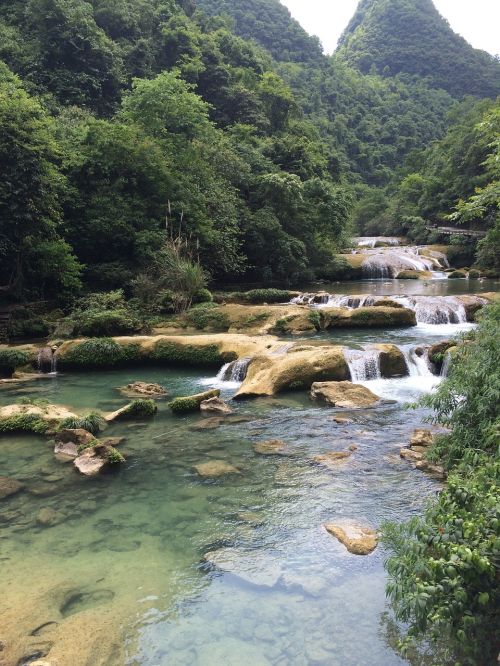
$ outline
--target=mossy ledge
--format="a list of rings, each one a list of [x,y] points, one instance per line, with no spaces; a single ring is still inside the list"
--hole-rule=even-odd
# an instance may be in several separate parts
[[[200,410],[199,409],[202,402],[212,398],[218,398],[220,395],[220,390],[212,390],[190,396],[176,398],[168,404],[174,414],[182,414]]]

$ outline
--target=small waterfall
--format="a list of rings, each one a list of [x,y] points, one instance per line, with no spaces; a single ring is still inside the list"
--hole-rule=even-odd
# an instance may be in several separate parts
[[[44,347],[39,350],[37,357],[37,367],[39,372],[43,374],[56,374],[57,370],[57,355],[51,347]]]
[[[243,358],[224,365],[217,375],[216,379],[220,382],[230,382],[239,383],[243,382],[246,377],[248,367],[251,360],[250,358]]]
[[[362,307],[372,306],[377,298],[369,294],[365,295],[348,296],[344,295],[330,295],[326,304],[331,307],[343,307],[351,309],[356,309]]]
[[[380,351],[375,349],[368,349],[364,350],[345,350],[344,354],[349,368],[352,381],[366,381],[381,378],[380,363]]]
[[[462,324],[467,323],[467,313],[464,305],[458,298],[450,296],[435,297],[425,296],[419,296],[415,297],[395,297],[395,299],[406,307],[413,309],[416,314],[417,322],[420,323],[437,325],[448,324]]]
[[[400,239],[395,237],[388,237],[380,236],[378,237],[358,237],[354,239],[356,243],[357,247],[362,247],[375,248],[377,244],[389,246],[400,246]]]
[[[428,354],[428,349],[421,347],[412,347],[410,348],[401,348],[401,350],[404,354],[408,370],[410,376],[415,377],[432,376],[433,374],[431,370]]]
[[[419,248],[413,247],[396,249],[390,248],[382,248],[375,250],[366,250],[366,258],[362,264],[362,269],[364,276],[370,279],[394,279],[402,271],[406,270],[427,271],[431,272],[436,268],[441,268],[438,258],[434,258],[419,256]]]
[[[440,375],[443,378],[447,378],[449,375],[450,369],[452,362],[452,356],[450,350],[445,353],[441,370]]]

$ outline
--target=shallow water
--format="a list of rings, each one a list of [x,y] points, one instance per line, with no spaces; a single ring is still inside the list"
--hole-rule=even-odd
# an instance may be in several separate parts
[[[346,282],[312,283],[297,286],[296,289],[303,292],[312,292],[323,291],[333,294],[343,294],[347,295],[370,294],[379,296],[390,295],[404,295],[413,296],[417,295],[438,296],[448,296],[467,294],[476,294],[499,291],[500,285],[500,280],[487,279],[481,280],[451,279],[446,278],[433,280],[413,280],[379,279]]]
[[[3,437],[0,442],[0,475],[18,478],[27,486],[23,492],[0,502],[0,638],[7,643],[5,666],[27,663],[34,654],[71,666],[268,666],[390,666],[425,663],[420,657],[411,662],[393,650],[394,627],[386,617],[384,551],[381,545],[370,557],[354,557],[322,528],[325,522],[351,518],[376,528],[387,519],[402,520],[418,512],[441,486],[399,458],[399,449],[407,444],[414,428],[423,425],[427,412],[404,407],[441,381],[435,376],[415,376],[391,380],[377,379],[363,382],[381,396],[398,402],[381,408],[346,412],[353,424],[337,425],[331,418],[337,410],[312,404],[305,393],[234,404],[235,411],[249,420],[212,429],[200,428],[208,422],[200,416],[172,417],[163,400],[157,416],[149,422],[113,425],[105,434],[126,436],[121,448],[128,461],[118,470],[91,480],[76,475],[71,464],[55,460],[51,445],[36,437]],[[27,384],[3,386],[0,390],[0,405],[12,403],[23,397],[36,397],[75,408],[80,412],[114,410],[127,401],[116,389],[134,380],[160,382],[172,396],[189,394],[217,384],[229,400],[237,385],[218,380],[213,373],[147,368],[100,373],[62,374]],[[315,339],[358,347],[374,342],[393,342],[405,346],[438,340],[471,325],[421,326],[410,329],[339,331]],[[214,459],[230,463],[241,472],[215,480],[200,480],[192,467]],[[353,444],[359,448],[334,473],[311,460],[316,454],[346,449]],[[251,445],[272,437],[286,441],[285,456],[259,456]],[[385,283],[342,283],[342,293],[393,293]],[[39,524],[40,510],[55,509],[61,522],[50,528]],[[224,571],[207,564],[203,555],[223,549]],[[440,294],[464,293],[464,281],[447,281]],[[492,284],[468,283],[492,291]]]

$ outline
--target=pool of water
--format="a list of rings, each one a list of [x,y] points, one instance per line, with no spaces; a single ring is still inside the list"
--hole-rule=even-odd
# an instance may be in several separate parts
[[[300,285],[296,289],[305,292],[314,292],[323,291],[333,294],[343,294],[347,295],[370,294],[381,296],[388,295],[415,296],[419,295],[436,296],[450,296],[466,294],[478,294],[499,291],[500,281],[491,279],[475,280],[445,278],[433,280],[411,280],[381,279],[345,282],[317,283]]]
[[[80,478],[69,464],[56,461],[50,445],[35,437],[3,437],[0,449],[0,474],[22,480],[27,490],[0,503],[1,584],[0,588],[1,633],[18,635],[16,659],[45,651],[62,663],[148,666],[167,665],[214,666],[222,663],[257,666],[270,664],[391,665],[409,663],[392,649],[383,613],[386,609],[382,546],[367,558],[352,556],[323,529],[323,522],[354,518],[377,528],[386,519],[401,520],[417,512],[440,486],[399,459],[398,451],[426,415],[421,411],[405,411],[401,403],[379,409],[350,412],[353,424],[341,426],[330,420],[336,410],[314,406],[303,393],[280,398],[239,404],[234,409],[248,421],[211,430],[198,428],[206,422],[199,416],[173,418],[163,401],[153,421],[112,426],[105,434],[127,437],[121,448],[128,462],[117,472],[92,479]],[[30,394],[83,410],[111,410],[125,402],[115,388],[136,379],[161,382],[172,395],[191,393],[210,382],[207,374],[148,369],[60,376],[0,391],[1,405]],[[237,467],[241,473],[209,481],[200,480],[193,470],[195,464],[219,459]],[[335,472],[319,467],[311,458],[319,453],[345,449],[354,443],[359,450]],[[251,444],[272,437],[287,442],[287,456],[257,456]],[[204,562],[205,553],[222,549],[230,561],[224,572]],[[41,509],[55,509],[62,522],[49,528],[38,523]],[[414,379],[411,387],[404,388],[404,399],[413,399],[427,387]],[[223,394],[229,398],[234,389],[227,387]]]

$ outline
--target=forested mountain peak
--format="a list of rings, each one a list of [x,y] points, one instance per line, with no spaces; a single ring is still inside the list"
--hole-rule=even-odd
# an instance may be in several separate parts
[[[317,37],[310,36],[291,15],[288,9],[277,0],[197,0],[197,6],[211,15],[228,15],[234,22],[234,29],[237,34],[247,39],[252,39],[258,42],[278,61],[287,61],[303,63],[322,60],[323,55],[321,45]]]
[[[393,76],[399,73],[406,73],[426,77],[432,86],[445,89],[457,99],[470,94],[481,97],[494,97],[500,94],[500,62],[486,52],[474,49],[460,36],[453,31],[447,21],[441,16],[431,0],[361,0],[355,13],[340,41],[338,56],[365,73],[378,73],[384,76]]]

